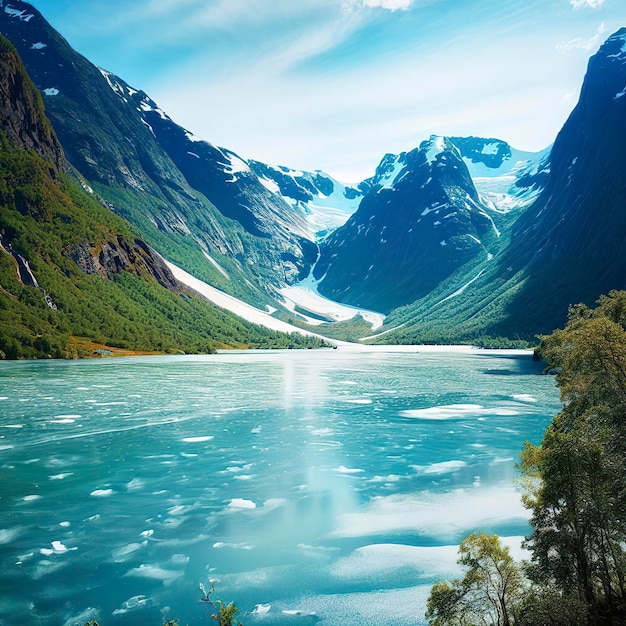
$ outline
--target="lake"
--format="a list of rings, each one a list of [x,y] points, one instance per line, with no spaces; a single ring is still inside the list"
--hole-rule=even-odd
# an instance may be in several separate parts
[[[337,350],[246,352],[213,355],[65,361],[0,362],[0,625],[69,626],[97,618],[101,626],[160,626],[164,620],[179,619],[181,626],[209,625],[210,607],[200,601],[199,583],[215,580],[215,598],[238,603],[243,624],[421,625],[431,584],[442,577],[458,575],[455,546],[471,531],[498,533],[519,554],[520,538],[530,530],[516,485],[516,460],[525,440],[537,443],[560,405],[555,383],[529,355],[476,350],[468,353],[387,348],[358,351],[342,348]]]

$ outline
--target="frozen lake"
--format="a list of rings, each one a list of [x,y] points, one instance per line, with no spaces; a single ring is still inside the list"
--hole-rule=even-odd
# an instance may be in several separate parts
[[[456,544],[471,531],[496,532],[516,547],[529,526],[514,483],[516,461],[525,439],[537,443],[560,405],[554,378],[540,375],[542,367],[528,356],[392,351],[353,352],[341,350],[250,352],[207,356],[151,357],[63,362],[0,362],[0,625],[81,626],[94,616],[102,626],[161,626],[163,619],[179,619],[181,625],[208,625],[208,607],[200,602],[199,582],[215,579],[216,598],[238,602],[243,624],[321,624],[349,626],[382,623],[400,626],[421,624],[431,583],[456,572]]]

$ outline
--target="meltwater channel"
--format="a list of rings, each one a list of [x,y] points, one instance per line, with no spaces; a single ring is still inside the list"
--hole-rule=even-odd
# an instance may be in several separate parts
[[[529,355],[483,351],[460,353],[389,349],[366,351],[327,350],[235,353],[199,356],[0,363],[0,625],[82,626],[93,617],[103,626],[159,626],[170,618],[191,626],[210,624],[210,608],[200,601],[199,583],[215,582],[215,598],[238,603],[243,624],[421,625],[430,586],[441,577],[458,575],[455,549],[464,536],[473,531],[497,533],[519,554],[520,538],[530,530],[516,485],[516,460],[525,440],[537,443],[560,405],[555,383]]]

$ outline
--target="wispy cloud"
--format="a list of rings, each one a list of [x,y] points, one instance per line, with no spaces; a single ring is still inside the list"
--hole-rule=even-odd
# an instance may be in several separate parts
[[[361,3],[365,6],[373,8],[378,8],[376,7],[387,9],[391,11],[400,10],[407,10],[412,4],[414,0],[361,0]]]
[[[598,9],[604,4],[605,0],[570,0],[570,3],[574,9],[574,10],[578,10],[584,8]]]
[[[603,21],[598,28],[594,36],[587,38],[575,38],[565,42],[560,42],[556,45],[556,49],[559,53],[564,54],[568,53],[574,50],[582,50],[586,52],[590,52],[595,50],[603,39],[603,35],[608,29]]]

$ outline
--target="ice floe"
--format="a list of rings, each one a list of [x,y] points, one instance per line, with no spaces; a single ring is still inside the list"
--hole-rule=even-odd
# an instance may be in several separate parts
[[[239,498],[235,498],[230,501],[228,507],[234,509],[246,509],[251,510],[256,508],[256,503],[250,500]]]
[[[113,489],[108,488],[106,489],[97,489],[91,492],[90,496],[101,498],[109,497],[113,495],[115,493]]]
[[[512,416],[519,415],[520,411],[510,407],[485,407],[481,405],[473,404],[454,404],[418,409],[401,411],[400,415],[404,417],[417,419],[438,421],[445,420],[460,419],[476,417],[488,415],[499,416]]]
[[[182,439],[183,442],[188,443],[201,443],[210,441],[214,439],[214,436],[196,436],[194,437],[187,437]]]
[[[166,569],[154,564],[142,564],[138,567],[130,570],[124,575],[127,576],[159,580],[165,583],[173,580],[183,575],[183,572]]]

